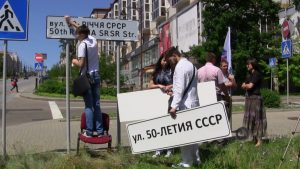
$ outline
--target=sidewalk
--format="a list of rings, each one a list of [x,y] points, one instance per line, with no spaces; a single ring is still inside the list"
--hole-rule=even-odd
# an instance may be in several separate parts
[[[32,122],[13,126],[7,126],[7,153],[10,154],[36,153],[40,152],[53,151],[66,151],[67,145],[67,124],[65,120],[45,120],[43,121]],[[300,113],[299,111],[290,110],[292,111],[267,111],[268,129],[268,137],[281,136],[286,136],[290,137],[291,133],[294,129],[296,125],[298,117]],[[80,121],[71,121],[70,127],[71,131],[71,148],[73,152],[76,149],[77,135],[80,129]],[[117,143],[117,124],[116,120],[111,120],[110,125],[110,133],[112,136],[112,146],[115,147]],[[244,114],[240,113],[233,114],[233,119],[232,130],[235,130],[242,126],[243,115]],[[126,124],[122,122],[121,127],[121,146],[129,146],[128,137],[127,135]],[[41,99],[41,97],[36,96],[27,92],[22,93],[22,97],[27,97],[31,99]],[[233,96],[234,103],[242,103],[244,98],[241,96]],[[108,144],[102,145],[93,145],[85,144],[91,148],[95,149],[102,148],[106,148]],[[81,141],[81,148],[84,143]],[[51,100],[48,98],[44,98],[42,99]],[[294,100],[300,99],[295,97]],[[0,137],[2,137],[2,133],[0,133]],[[300,126],[298,130],[300,132]]]

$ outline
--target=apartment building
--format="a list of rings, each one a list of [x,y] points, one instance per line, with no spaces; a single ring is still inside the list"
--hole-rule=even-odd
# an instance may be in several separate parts
[[[161,53],[172,46],[182,46],[182,50],[185,51],[192,45],[197,45],[202,42],[201,33],[203,29],[201,24],[202,16],[202,3],[198,0],[120,0],[116,0],[111,3],[110,9],[94,9],[91,14],[91,17],[111,19],[139,20],[139,40],[135,42],[126,42],[100,41],[99,47],[101,52],[115,59],[117,52],[117,43],[120,43],[121,48],[120,49],[121,74],[125,79],[125,84],[132,87],[136,90],[144,89],[147,88],[155,65]]]

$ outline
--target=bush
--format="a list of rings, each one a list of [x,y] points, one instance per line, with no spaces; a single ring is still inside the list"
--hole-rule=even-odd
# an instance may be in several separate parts
[[[265,107],[272,108],[276,108],[280,107],[281,100],[280,97],[279,93],[275,91],[273,91],[269,89],[262,89],[261,92],[263,98],[264,104]]]
[[[102,95],[117,96],[117,89],[112,87],[102,87],[100,90],[100,94]],[[121,88],[120,91],[120,93],[128,92],[128,89]]]
[[[48,79],[46,80],[41,84],[40,85],[37,91],[37,92],[50,93],[65,94],[66,92],[66,90],[65,83],[61,82],[63,81],[57,80]]]

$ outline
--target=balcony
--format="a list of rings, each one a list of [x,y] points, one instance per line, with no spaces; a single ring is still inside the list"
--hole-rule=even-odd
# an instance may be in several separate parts
[[[166,17],[166,9],[165,7],[161,7],[152,12],[152,17],[153,21],[157,22],[161,22],[165,21]]]
[[[171,0],[171,4],[173,8],[174,6],[177,10],[177,12],[184,8],[190,4],[190,0]]]

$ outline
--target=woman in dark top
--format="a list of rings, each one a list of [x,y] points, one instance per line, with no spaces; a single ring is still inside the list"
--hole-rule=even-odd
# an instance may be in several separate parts
[[[152,75],[152,79],[150,80],[149,87],[151,89],[160,88],[162,91],[163,92],[169,95],[170,95],[169,104],[169,108],[172,101],[172,90],[173,84],[172,86],[173,80],[173,70],[170,65],[166,60],[164,55],[162,55],[158,60],[155,66],[155,69]],[[158,149],[152,157],[154,158],[161,155],[161,151],[159,150]],[[165,157],[170,157],[172,153],[172,149],[168,149],[166,154]]]
[[[263,78],[259,70],[257,61],[253,58],[251,58],[247,60],[247,64],[248,74],[246,81],[242,84],[242,88],[246,91],[245,108],[245,112],[243,122],[243,126],[247,128],[250,135],[251,137],[252,135],[255,142],[256,140],[256,147],[260,146],[262,143],[262,137],[266,134],[267,124],[266,113],[264,109],[262,96],[261,95],[260,90]]]

